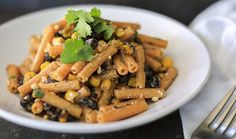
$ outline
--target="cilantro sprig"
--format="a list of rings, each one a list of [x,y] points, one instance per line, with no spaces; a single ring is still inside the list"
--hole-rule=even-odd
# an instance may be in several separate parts
[[[70,39],[66,40],[65,44],[65,48],[61,55],[62,64],[63,63],[67,64],[72,63],[78,61],[83,61],[81,60],[90,61],[94,58],[93,53],[94,53],[92,47],[88,44],[83,41],[83,39],[79,38],[81,39]]]
[[[88,12],[84,10],[77,10],[77,11],[70,9],[68,9],[66,16],[65,14],[65,19],[66,19],[68,24],[75,24],[75,28],[74,30],[79,36],[80,37],[84,38],[91,35],[92,31],[94,31],[99,34],[103,34],[105,40],[109,40],[114,32],[114,30],[111,24],[109,24],[105,19],[104,21],[101,17],[101,10],[95,7],[96,8],[92,8],[90,12]]]

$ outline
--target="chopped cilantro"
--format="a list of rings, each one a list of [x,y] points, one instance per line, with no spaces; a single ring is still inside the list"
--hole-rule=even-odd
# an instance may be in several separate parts
[[[101,16],[101,10],[95,7],[91,9],[90,14],[92,17],[100,18]]]
[[[44,96],[44,92],[42,90],[38,89],[34,89],[33,92],[33,94],[32,94],[34,98],[42,98]]]
[[[81,39],[70,39],[66,40],[65,44],[65,48],[61,55],[62,63],[68,64],[71,63],[78,61],[83,61],[81,60],[90,61],[93,59],[93,50],[91,46],[83,41],[83,39],[79,38]]]

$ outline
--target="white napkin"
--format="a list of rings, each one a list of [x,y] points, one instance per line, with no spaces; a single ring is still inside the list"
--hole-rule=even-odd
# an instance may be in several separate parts
[[[231,87],[236,84],[236,0],[232,0],[230,1],[221,1],[214,5],[209,9],[204,12],[202,16],[198,17],[191,26],[191,28],[203,41],[206,45],[210,55],[212,62],[212,72],[208,81],[206,85],[196,97],[180,109],[180,112],[182,120],[185,138],[190,139],[193,132],[217,104],[223,97]]]

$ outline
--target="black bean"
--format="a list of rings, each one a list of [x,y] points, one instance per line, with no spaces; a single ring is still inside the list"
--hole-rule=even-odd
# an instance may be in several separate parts
[[[52,107],[53,106],[47,103],[44,103],[43,105],[43,109],[46,111],[50,110]]]
[[[45,61],[51,62],[55,60],[50,56],[48,52],[46,53],[45,54]]]
[[[26,100],[25,101],[22,97],[20,100],[20,103],[21,107],[25,109],[25,110],[30,112],[31,110],[31,108],[32,104]]]
[[[86,98],[79,99],[75,99],[75,103],[76,103],[82,106],[88,107],[92,109],[98,109],[98,106],[96,102],[88,97],[84,97]]]
[[[146,83],[146,86],[152,88],[158,88],[160,84],[159,83],[159,78],[155,77],[157,76],[153,76],[149,78]]]
[[[24,80],[24,76],[21,75],[19,78],[18,82],[20,87],[22,84],[23,86]]]
[[[151,77],[155,76],[154,72],[147,66],[145,66],[145,70],[146,78],[149,79]]]
[[[94,38],[90,38],[86,40],[86,44],[87,43],[93,47],[95,49],[96,48],[98,44],[98,40]]]
[[[59,82],[49,77],[46,78],[48,79],[43,82],[47,84],[48,83],[52,83]]]
[[[58,32],[57,31],[54,35],[56,36],[54,37],[60,37],[64,38],[63,35]]]

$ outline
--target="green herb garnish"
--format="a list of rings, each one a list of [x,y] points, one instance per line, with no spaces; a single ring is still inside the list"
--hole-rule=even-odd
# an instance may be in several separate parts
[[[35,98],[42,98],[44,96],[44,92],[42,90],[38,89],[34,89],[33,92],[32,96]]]
[[[81,60],[90,61],[92,60],[94,56],[93,55],[93,50],[91,46],[83,41],[83,39],[79,38],[81,39],[70,39],[66,40],[65,45],[64,51],[62,52],[61,57],[62,63],[68,64],[71,63],[78,61],[83,61]]]

